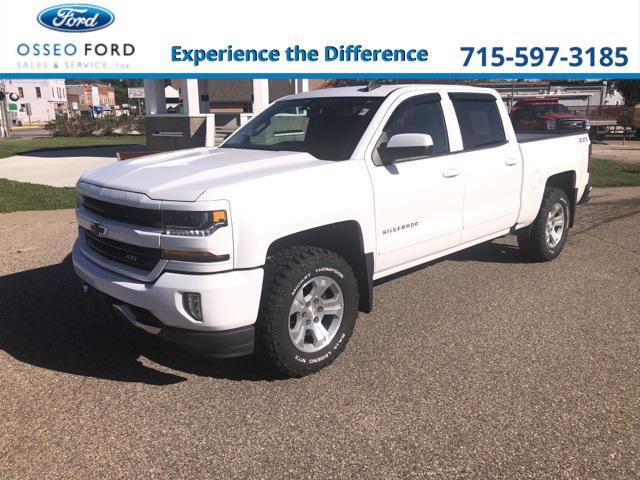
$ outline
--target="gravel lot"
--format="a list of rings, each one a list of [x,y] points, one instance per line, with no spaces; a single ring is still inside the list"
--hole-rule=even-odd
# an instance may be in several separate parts
[[[250,360],[210,361],[175,352],[96,315],[83,297],[67,256],[77,229],[68,210],[43,214],[8,214],[0,217],[0,479],[95,478],[318,478],[354,478],[609,479],[638,478],[640,473],[640,335],[638,296],[640,288],[640,188],[597,190],[591,203],[578,211],[578,221],[563,255],[550,264],[523,264],[511,237],[473,248],[375,287],[375,313],[361,316],[349,348],[332,367],[301,380],[276,380]]]
[[[608,140],[603,143],[593,143],[592,146],[594,158],[602,159],[622,163],[636,164],[640,162],[640,141],[635,139],[627,139],[624,143],[620,140]]]

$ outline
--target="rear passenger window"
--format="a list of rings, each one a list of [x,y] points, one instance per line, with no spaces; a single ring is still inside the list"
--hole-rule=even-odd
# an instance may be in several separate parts
[[[450,94],[459,124],[463,142],[463,146],[465,150],[483,147],[487,147],[505,142],[506,138],[501,117],[497,106],[495,97],[490,95],[474,94]]]
[[[378,143],[378,146],[387,142],[393,135],[404,133],[419,133],[428,134],[432,137],[433,145],[432,156],[449,152],[449,146],[447,133],[440,102],[440,95],[423,95],[409,99],[396,108],[384,128],[382,136]]]

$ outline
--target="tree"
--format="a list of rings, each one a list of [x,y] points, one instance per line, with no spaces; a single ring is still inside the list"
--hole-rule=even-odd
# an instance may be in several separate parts
[[[114,90],[115,99],[117,105],[127,104],[129,103],[128,90],[126,85],[113,84]]]
[[[361,79],[328,79],[322,84],[321,88],[334,88],[339,87],[360,86],[365,86],[369,84],[369,80]]]
[[[623,79],[614,81],[615,89],[619,91],[624,98],[626,106],[632,106],[640,102],[640,80]]]

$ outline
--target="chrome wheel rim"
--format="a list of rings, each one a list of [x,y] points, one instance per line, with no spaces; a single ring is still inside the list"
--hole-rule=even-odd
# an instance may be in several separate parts
[[[319,351],[329,345],[339,329],[342,320],[344,308],[344,299],[342,291],[337,282],[328,276],[319,276],[311,279],[302,285],[295,294],[290,310],[288,327],[291,340],[295,347],[302,352],[310,353]]]
[[[560,243],[565,227],[565,212],[563,206],[559,203],[555,203],[550,210],[548,214],[545,231],[545,237],[548,248],[554,248]]]

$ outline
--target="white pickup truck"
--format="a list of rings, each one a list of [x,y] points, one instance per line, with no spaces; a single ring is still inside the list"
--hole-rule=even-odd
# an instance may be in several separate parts
[[[77,182],[79,235],[73,249],[73,264],[87,291],[106,302],[110,309],[140,328],[194,352],[222,358],[257,353],[272,367],[287,376],[303,376],[330,364],[345,347],[353,331],[358,311],[371,312],[375,280],[514,231],[522,253],[528,258],[546,262],[560,255],[573,222],[576,204],[588,195],[590,148],[587,132],[516,136],[499,95],[493,90],[460,86],[422,85],[337,88],[297,94],[278,100],[237,131],[220,148],[202,148],[158,154],[119,163],[86,174]]]

